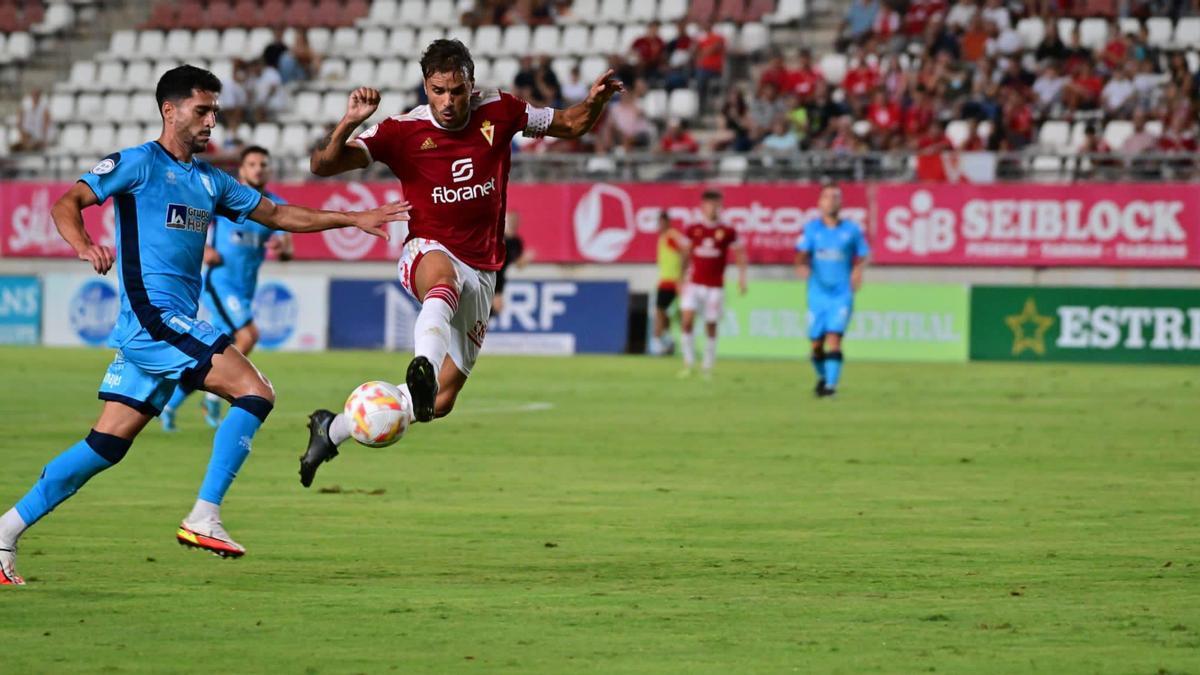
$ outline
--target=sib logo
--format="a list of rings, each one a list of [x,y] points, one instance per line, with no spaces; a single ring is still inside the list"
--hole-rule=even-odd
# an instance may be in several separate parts
[[[471,158],[462,158],[454,161],[451,166],[452,178],[453,182],[464,182],[470,180],[474,175],[473,162]]]
[[[624,190],[613,185],[596,184],[581,198],[574,210],[573,221],[577,249],[583,257],[596,262],[611,262],[623,256],[636,233],[634,211],[631,196]]]
[[[81,286],[72,298],[68,307],[70,325],[82,341],[89,345],[95,346],[103,344],[107,339],[115,324],[120,310],[120,305],[117,293],[110,284],[97,280],[91,280]]]
[[[260,341],[264,348],[275,349],[282,347],[294,334],[298,322],[299,304],[294,294],[286,285],[276,282],[269,282],[258,287],[253,302],[253,312],[256,323],[260,331]]]
[[[884,225],[887,233],[884,244],[889,250],[900,252],[910,252],[916,255],[924,255],[944,253],[953,249],[957,241],[956,229],[957,221],[956,214],[951,209],[937,208],[934,204],[932,195],[926,190],[918,190],[911,195],[910,208],[895,207],[887,211],[884,217]]]

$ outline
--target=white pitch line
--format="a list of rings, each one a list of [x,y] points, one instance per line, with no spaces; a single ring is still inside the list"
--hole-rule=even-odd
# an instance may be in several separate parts
[[[490,407],[473,407],[465,406],[461,409],[462,413],[487,414],[537,412],[550,410],[555,407],[553,403],[549,402],[541,402],[535,401],[526,403],[513,405],[506,405]]]

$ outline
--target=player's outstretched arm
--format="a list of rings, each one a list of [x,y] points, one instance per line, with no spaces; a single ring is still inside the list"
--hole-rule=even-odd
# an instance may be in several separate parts
[[[387,224],[394,221],[408,221],[411,207],[408,202],[389,203],[371,210],[352,212],[324,211],[290,204],[280,205],[264,197],[249,215],[250,219],[272,228],[297,233],[307,233],[347,227],[354,227],[388,240]]]
[[[350,93],[346,113],[333,130],[310,156],[310,171],[317,176],[332,176],[348,171],[367,167],[370,163],[370,157],[365,149],[357,145],[348,145],[351,134],[378,109],[381,98],[380,91],[367,87],[361,87]]]
[[[615,94],[626,91],[623,85],[615,76],[611,68],[598,78],[592,85],[587,98],[582,102],[563,110],[555,110],[552,122],[546,132],[547,136],[566,139],[579,138],[591,130],[601,115],[608,102]]]
[[[106,247],[95,244],[85,229],[82,213],[84,208],[98,204],[99,200],[91,188],[83,182],[78,182],[57,200],[51,209],[51,216],[60,235],[76,252],[80,260],[87,260],[98,274],[107,274],[114,263],[115,257],[112,251]]]

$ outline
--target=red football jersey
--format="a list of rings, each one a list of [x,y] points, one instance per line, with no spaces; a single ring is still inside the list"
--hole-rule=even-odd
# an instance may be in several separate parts
[[[723,287],[728,258],[728,251],[736,245],[738,240],[736,229],[722,223],[714,225],[693,224],[683,232],[691,244],[690,251],[690,269],[689,278],[690,282],[699,285],[713,287]]]
[[[518,132],[537,137],[544,134],[554,113],[550,108],[535,108],[515,96],[496,90],[474,91],[468,121],[460,130],[447,130],[438,123],[428,105],[419,106],[406,114],[393,116],[370,128],[353,140],[367,150],[372,160],[386,164],[401,182],[405,198],[412,204],[408,238],[425,238],[436,240],[469,266],[484,270],[500,270],[506,254],[503,239],[506,205],[506,192],[511,160],[511,140]]]

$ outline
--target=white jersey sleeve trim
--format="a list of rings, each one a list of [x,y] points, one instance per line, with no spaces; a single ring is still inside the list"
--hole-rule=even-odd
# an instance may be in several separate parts
[[[357,137],[347,142],[347,146],[353,146],[361,148],[367,155],[370,161],[374,161],[374,159],[369,148],[366,143]]]
[[[535,107],[526,103],[527,123],[523,133],[524,137],[529,138],[541,138],[546,134],[553,120],[554,114],[554,108],[545,108]]]

